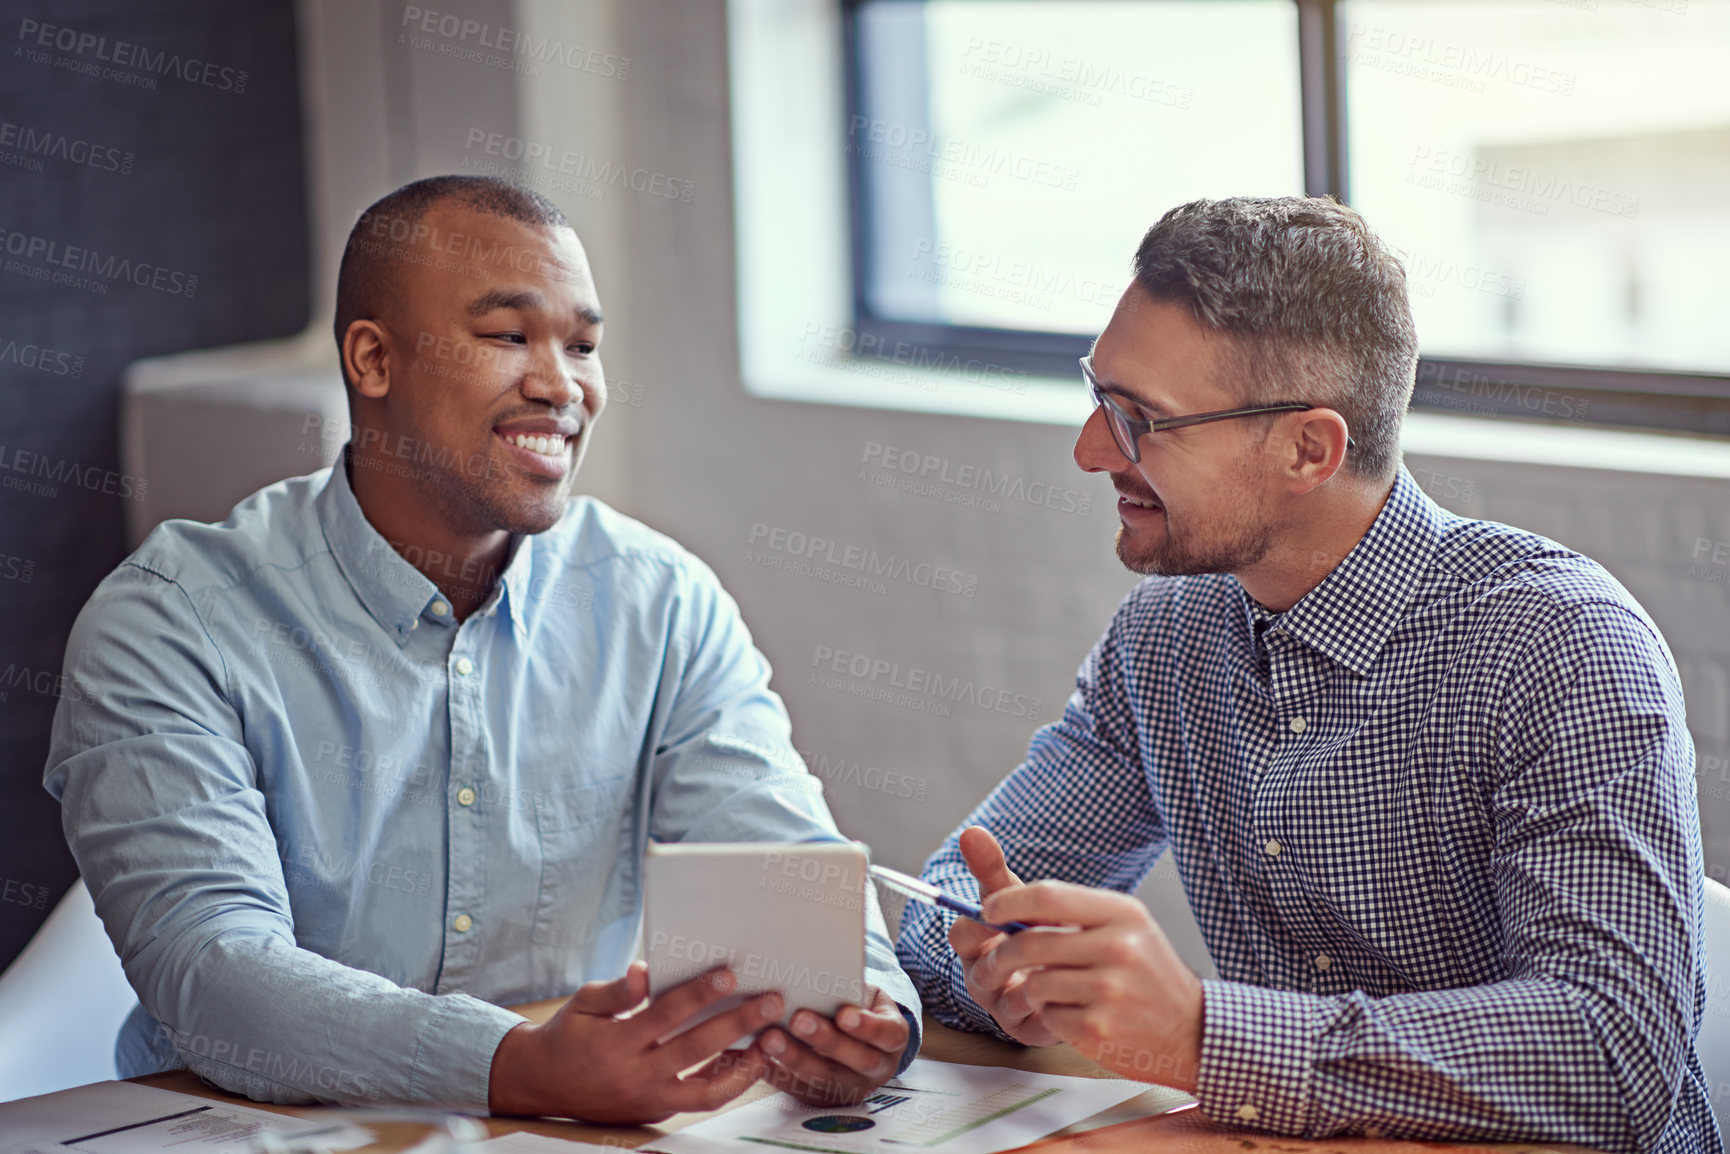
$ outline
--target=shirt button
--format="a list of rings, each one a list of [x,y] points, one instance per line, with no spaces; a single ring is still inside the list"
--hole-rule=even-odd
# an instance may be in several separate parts
[[[1254,1122],[1259,1116],[1259,1111],[1255,1105],[1246,1103],[1238,1107],[1235,1113],[1237,1118],[1241,1121],[1248,1123]]]
[[[456,916],[453,920],[452,925],[454,930],[460,933],[466,933],[472,928],[473,922],[472,918],[465,913]]]
[[[1323,953],[1317,955],[1314,960],[1314,965],[1320,970],[1325,971],[1329,969],[1333,963],[1332,958],[1328,955]]]
[[[465,807],[472,806],[476,800],[476,794],[474,789],[465,786],[460,789],[457,794],[457,799],[460,805]]]
[[[435,600],[430,607],[433,614],[441,617],[445,615],[449,612],[449,606],[444,600]]]
[[[1264,846],[1264,850],[1268,857],[1277,857],[1283,848],[1280,842],[1274,839],[1269,839]]]
[[[474,666],[472,661],[466,657],[463,657],[458,659],[455,665],[456,672],[461,676],[467,676],[473,672]]]
[[[1306,718],[1300,715],[1292,718],[1288,725],[1290,729],[1293,733],[1302,734],[1307,728],[1307,722]]]

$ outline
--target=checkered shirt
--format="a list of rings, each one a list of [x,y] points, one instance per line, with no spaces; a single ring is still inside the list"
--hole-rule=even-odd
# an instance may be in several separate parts
[[[1230,575],[1146,579],[1132,591],[1083,665],[1062,718],[1035,733],[1027,758],[966,820],[991,829],[1022,879],[1054,878],[1131,893],[1168,847],[1220,977],[1207,982],[1197,1097],[1210,1118],[1283,1134],[1574,1142],[1608,1151],[1722,1151],[1694,1042],[1705,1004],[1702,862],[1693,757],[1677,670],[1658,629],[1625,589],[1593,561],[1533,534],[1444,512],[1402,470],[1370,531],[1312,592],[1283,614],[1266,613]],[[954,915],[910,904],[897,950],[934,1016],[952,1026],[1008,1037],[966,993],[960,964],[945,938]],[[925,880],[972,898],[979,893],[951,836],[925,866]]]

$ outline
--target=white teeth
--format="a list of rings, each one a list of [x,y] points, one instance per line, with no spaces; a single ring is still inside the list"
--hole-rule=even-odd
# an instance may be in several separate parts
[[[518,446],[548,456],[560,454],[565,450],[566,438],[560,435],[538,435],[518,434],[509,439]]]

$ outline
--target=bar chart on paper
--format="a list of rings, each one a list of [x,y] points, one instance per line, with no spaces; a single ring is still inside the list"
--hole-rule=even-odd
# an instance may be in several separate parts
[[[1150,1090],[1146,1083],[1040,1074],[1008,1069],[919,1060],[856,1106],[830,1108],[805,1106],[784,1093],[762,1099],[651,1143],[644,1148],[669,1154],[688,1154],[725,1149],[767,1154],[766,1148],[829,1154],[886,1154],[927,1150],[948,1154],[988,1154],[1021,1146]],[[1188,1100],[1176,1094],[1173,1104]]]

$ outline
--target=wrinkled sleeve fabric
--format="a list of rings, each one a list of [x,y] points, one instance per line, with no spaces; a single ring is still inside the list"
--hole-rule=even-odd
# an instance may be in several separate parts
[[[668,674],[663,680],[665,726],[654,754],[655,799],[649,831],[656,841],[844,841],[823,798],[821,780],[809,773],[792,744],[789,718],[780,697],[769,688],[771,670],[765,657],[757,650],[735,604],[706,566],[692,559],[682,575]],[[866,979],[897,1003],[910,1025],[909,1042],[899,1061],[898,1072],[911,1063],[921,1043],[921,999],[897,960],[873,886],[866,885]]]
[[[1696,985],[1702,893],[1698,818],[1680,684],[1666,650],[1647,624],[1623,606],[1594,601],[1542,633],[1506,686],[1490,781],[1491,866],[1506,956],[1505,979],[1488,985],[1378,997],[1310,995],[1220,981],[1205,982],[1205,1029],[1197,1097],[1211,1117],[1310,1138],[1369,1131],[1406,1138],[1567,1141],[1610,1151],[1648,1151],[1664,1132],[1688,1062],[1699,1013]]]
[[[425,994],[299,948],[274,834],[225,661],[186,590],[167,578],[131,561],[102,583],[73,628],[65,658],[66,688],[55,717],[45,785],[61,802],[65,835],[132,986],[189,1068],[219,1086],[264,1102],[425,1103],[485,1114],[491,1058],[499,1041],[522,1018],[470,996]]]
[[[986,827],[1002,845],[1009,868],[1024,881],[1055,879],[1132,893],[1169,843],[1136,748],[1134,720],[1124,680],[1123,651],[1137,598],[1132,593],[1078,671],[1077,684],[1060,720],[1040,728],[1032,739],[1026,760],[992,791],[924,865],[923,879],[971,902],[978,902],[979,888],[959,849],[959,833],[972,824]],[[956,915],[917,902],[906,905],[897,951],[932,1015],[947,1026],[1014,1040],[967,994],[961,963],[946,937]]]

